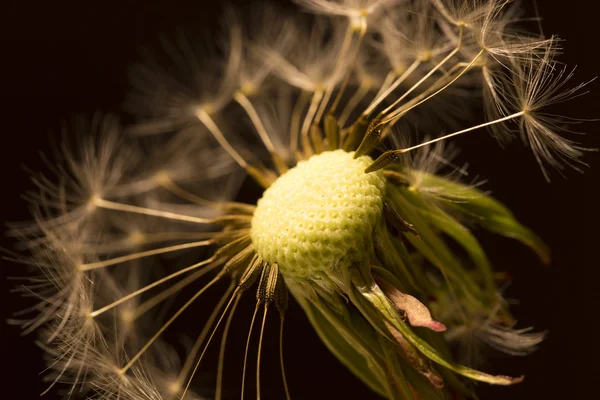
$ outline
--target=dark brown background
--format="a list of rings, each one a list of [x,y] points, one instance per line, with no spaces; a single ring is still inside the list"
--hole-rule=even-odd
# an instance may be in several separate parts
[[[506,294],[521,301],[513,310],[524,327],[531,324],[551,332],[541,350],[525,359],[498,359],[486,369],[491,372],[527,376],[523,383],[507,389],[480,385],[481,399],[575,399],[595,397],[599,369],[594,359],[598,354],[596,321],[598,250],[598,189],[600,164],[597,153],[590,153],[586,160],[593,166],[583,175],[567,170],[567,180],[554,173],[551,185],[545,182],[530,152],[517,144],[501,151],[488,135],[473,135],[458,140],[471,172],[489,180],[486,187],[510,207],[521,220],[541,235],[553,250],[553,265],[546,269],[525,249],[509,241],[486,236],[482,239],[495,266],[509,271],[516,278]],[[27,209],[18,196],[31,187],[20,165],[25,164],[35,170],[42,168],[37,152],[49,147],[48,129],[59,129],[61,119],[77,113],[90,114],[97,110],[117,110],[126,91],[126,66],[136,58],[136,48],[142,43],[153,43],[158,32],[171,32],[177,26],[194,25],[214,29],[221,2],[152,0],[97,1],[53,1],[43,5],[25,2],[3,7],[0,28],[0,91],[2,123],[0,127],[0,221],[27,220]],[[375,398],[373,394],[343,368],[318,340],[297,305],[292,304],[286,331],[286,367],[294,399]],[[566,40],[563,61],[572,66],[579,65],[574,83],[591,79],[599,73],[600,24],[593,2],[585,0],[538,1],[545,32],[557,34]],[[0,398],[36,399],[45,388],[38,373],[43,369],[40,352],[34,345],[31,337],[20,337],[18,328],[1,323]],[[588,86],[592,93],[562,106],[567,115],[585,118],[600,118],[600,84],[596,82]],[[5,275],[20,275],[19,266],[2,262],[2,314],[4,319],[24,305],[19,298],[7,293],[12,284],[5,280]],[[275,346],[265,352],[265,399],[283,398],[277,372],[269,379],[269,369],[277,366]],[[598,132],[600,123],[587,122],[576,128],[588,134],[583,140],[588,147],[600,147]],[[237,338],[243,338],[247,323],[245,317],[239,322]],[[196,324],[194,315],[185,317],[184,323]],[[229,380],[229,386],[235,386],[237,381]]]

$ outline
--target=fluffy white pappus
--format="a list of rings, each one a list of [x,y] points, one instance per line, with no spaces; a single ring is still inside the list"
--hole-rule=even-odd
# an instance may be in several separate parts
[[[238,88],[239,74],[242,61],[242,34],[238,23],[226,24],[229,28],[228,40],[222,40],[224,50],[209,46],[209,41],[196,40],[192,41],[180,33],[174,41],[162,36],[162,51],[144,51],[141,62],[132,68],[129,75],[132,88],[125,105],[126,110],[139,117],[140,121],[134,129],[134,134],[143,135],[171,132],[197,122],[195,115],[197,110],[201,109],[208,113],[214,113],[221,110],[231,102],[233,95]]]
[[[457,26],[470,27],[474,22],[484,20],[493,20],[495,16],[498,16],[501,12],[512,0],[473,0],[469,1],[457,0],[428,0],[448,22]]]
[[[467,27],[469,35],[464,39],[467,44],[464,49],[469,49],[468,43],[471,39],[476,45],[499,63],[505,63],[507,59],[527,58],[538,53],[543,56],[548,46],[554,46],[558,40],[556,37],[544,38],[541,33],[536,34],[522,29],[519,24],[522,18],[520,18],[521,8],[518,4],[512,4],[507,2],[496,7],[491,7],[490,12],[479,14],[471,19]]]
[[[88,398],[94,400],[110,400],[114,399],[133,400],[164,400],[160,393],[146,372],[139,368],[135,368],[133,377],[124,378],[111,375],[105,375],[89,383],[95,392]]]
[[[581,90],[590,82],[583,83],[571,88],[565,88],[574,75],[574,70],[568,70],[553,60],[554,50],[550,43],[546,48],[543,57],[532,55],[526,59],[515,60],[511,64],[510,72],[499,86],[498,95],[503,105],[498,106],[498,110],[509,120],[508,125],[513,118],[518,126],[515,130],[519,133],[525,144],[530,147],[546,179],[551,179],[547,167],[551,166],[560,172],[567,166],[581,172],[581,168],[586,165],[581,159],[587,149],[576,142],[561,135],[565,132],[570,133],[569,126],[580,121],[558,115],[554,115],[547,108],[584,94]]]
[[[517,329],[495,323],[488,319],[483,319],[479,321],[472,321],[470,325],[451,326],[445,335],[447,340],[456,344],[459,349],[458,354],[461,361],[467,365],[475,367],[484,364],[487,357],[493,350],[512,356],[525,356],[535,352],[546,337],[546,332],[534,332],[532,327]]]
[[[506,304],[506,300],[497,292],[497,305],[484,315],[464,305],[447,287],[442,286],[436,294],[436,300],[429,304],[432,310],[449,328],[443,336],[456,348],[456,355],[460,362],[471,367],[479,367],[483,365],[497,352],[513,356],[525,356],[536,351],[547,335],[546,331],[535,331],[533,327],[516,328],[517,323],[503,308]]]
[[[67,233],[63,230],[55,232],[45,230],[46,240],[37,248],[33,249],[33,255],[29,258],[24,259],[22,263],[31,264],[37,269],[38,273],[27,280],[18,290],[24,293],[24,297],[30,297],[37,303],[31,307],[16,313],[18,318],[10,322],[22,324],[25,333],[30,333],[39,328],[46,328],[43,337],[45,346],[55,348],[57,339],[66,352],[65,342],[60,342],[65,335],[69,336],[71,350],[75,352],[75,347],[88,346],[99,338],[110,340],[125,348],[127,343],[134,347],[138,337],[138,332],[126,316],[128,310],[134,309],[137,303],[126,296],[141,287],[149,273],[143,274],[137,259],[122,262],[121,266],[110,271],[93,267],[123,251],[130,251],[134,247],[116,246],[120,240],[112,240],[82,231]],[[104,313],[103,308],[108,305],[115,313]],[[111,305],[121,305],[120,299],[128,300],[118,308]],[[191,240],[187,237],[176,237],[176,240]],[[32,313],[34,317],[27,319],[21,318]],[[152,265],[146,262],[145,267]]]
[[[54,338],[50,343],[37,342],[37,344],[45,351],[44,355],[48,366],[45,372],[44,380],[51,383],[43,394],[49,392],[55,385],[60,384],[59,392],[63,390],[65,397],[69,397],[87,394],[90,390],[90,385],[89,381],[93,376],[99,365],[105,366],[110,363],[104,356],[96,351],[96,346],[104,347],[106,345],[97,326],[92,323],[89,329],[83,330],[79,329],[75,326],[70,326],[60,331],[58,335],[54,334],[53,327],[49,327],[39,335],[42,339],[49,336]],[[116,367],[110,373],[116,373]]]
[[[53,163],[47,162],[51,177],[41,174],[33,175],[31,179],[38,191],[27,193],[24,197],[29,202],[36,221],[32,223],[10,223],[11,234],[21,236],[34,238],[39,236],[44,229],[56,229],[76,230],[86,225],[102,229],[102,217],[98,218],[93,202],[94,198],[110,197],[115,194],[114,190],[127,179],[132,179],[130,171],[135,170],[141,155],[125,141],[117,119],[113,116],[97,114],[92,120],[79,119],[74,121],[72,127],[65,127],[65,133],[76,133],[75,143],[69,143],[66,134],[57,150],[55,157],[57,161]]]
[[[31,246],[32,255],[16,260],[22,264],[31,266],[37,270],[38,274],[30,277],[17,290],[23,293],[24,297],[31,297],[36,304],[31,307],[17,312],[14,319],[9,322],[22,325],[25,333],[29,333],[48,324],[52,324],[53,328],[52,333],[47,335],[46,342],[51,342],[65,329],[81,330],[87,332],[96,328],[92,324],[88,324],[89,313],[93,310],[95,290],[93,284],[93,277],[85,274],[81,267],[87,262],[93,262],[97,260],[92,243],[82,243],[90,237],[84,229],[67,231],[63,229],[54,231],[43,226],[43,239]],[[28,319],[22,319],[27,315],[35,315]]]
[[[538,345],[546,338],[546,332],[533,332],[533,327],[517,329],[500,325],[487,321],[478,331],[478,335],[481,341],[493,348],[506,354],[516,356],[524,356],[530,354],[538,349]]]
[[[237,170],[237,166],[231,158],[214,140],[210,135],[206,135],[201,126],[193,125],[173,135],[150,136],[140,139],[138,152],[144,156],[131,177],[114,189],[112,193],[117,197],[152,195],[160,188],[166,179],[178,184],[199,185],[207,185],[211,182],[226,179]]]
[[[352,23],[360,27],[359,19],[372,14],[400,2],[405,0],[293,0],[308,10],[315,13],[333,15],[344,16],[350,19]]]
[[[380,20],[374,29],[381,35],[382,41],[381,49],[388,58],[399,76],[410,66],[413,61],[428,62],[453,49],[457,45],[442,33],[434,16],[434,9],[426,2],[416,2],[391,8]]]
[[[250,4],[238,12],[229,11],[232,26],[237,26],[235,31],[238,36],[234,39],[240,41],[240,45],[234,47],[241,52],[240,57],[241,61],[237,77],[238,81],[237,91],[249,97],[259,94],[271,86],[268,79],[272,74],[272,65],[263,59],[260,49],[266,47],[273,51],[285,54],[291,47],[296,39],[296,35],[298,27],[293,16],[274,4]]]
[[[484,114],[487,120],[491,121],[500,119],[511,114],[511,113],[502,97],[503,87],[503,83],[508,77],[508,71],[501,64],[495,63],[486,63],[481,69],[481,86],[483,101]],[[514,134],[502,124],[494,124],[488,128],[491,134],[498,142],[502,146],[512,141]]]
[[[28,313],[34,311],[37,315],[33,319],[22,322],[26,334],[40,327],[39,345],[46,353],[49,358],[46,380],[51,382],[45,393],[58,383],[70,385],[66,395],[71,396],[75,392],[84,392],[89,389],[87,382],[99,367],[106,368],[108,357],[97,349],[109,349],[108,342],[112,343],[110,349],[119,348],[123,342],[116,340],[115,335],[106,335],[106,327],[114,327],[112,319],[97,319],[92,316],[94,308],[122,293],[121,288],[108,273],[102,270],[96,271],[83,271],[84,262],[98,259],[78,253],[76,243],[83,235],[76,235],[70,238],[62,237],[54,237],[41,247],[32,258],[35,262],[40,274],[31,278],[29,283],[22,286],[22,290],[34,298],[36,305],[19,313]],[[112,368],[112,374],[117,369]]]
[[[127,400],[205,400],[189,388],[184,397],[181,396],[181,389],[177,372],[181,370],[178,356],[173,348],[162,341],[157,341],[153,350],[144,359],[128,370],[127,374],[113,373],[97,374],[89,381],[94,393],[89,399],[100,400],[111,400],[116,398]],[[110,359],[105,359],[110,363]]]
[[[469,185],[461,182],[470,177],[467,170],[468,164],[460,166],[453,162],[460,152],[458,148],[443,142],[437,142],[432,145],[420,148],[413,152],[406,153],[398,164],[398,171],[406,181],[410,188],[417,191],[430,201],[443,208],[445,203],[465,202],[474,198],[472,188],[479,186],[484,183],[472,177]],[[395,147],[400,148],[408,147],[412,144],[400,130],[391,136]],[[448,190],[448,182],[461,183],[462,190]],[[429,141],[429,137],[425,136],[422,141]]]
[[[266,46],[259,49],[266,62],[272,65],[274,74],[287,83],[304,91],[311,92],[322,91],[332,83],[337,82],[341,77],[341,71],[336,68],[338,57],[346,36],[347,28],[345,23],[321,17],[316,17],[311,21],[310,28],[304,27],[308,21],[297,19],[297,25],[296,38],[292,47],[283,52]],[[342,65],[348,65],[342,61]]]
[[[149,206],[173,203],[188,206],[190,215],[219,216],[222,212],[221,204],[231,201],[236,197],[245,178],[246,174],[223,148],[217,144],[213,137],[204,135],[200,132],[202,128],[197,125],[179,132],[171,138],[167,135],[145,139],[151,139],[151,149],[138,178],[120,187],[119,194],[133,194],[137,191],[135,198],[139,204]],[[244,125],[237,120],[228,124],[226,120],[215,117],[215,121],[226,131],[227,140],[251,160],[258,158],[256,152],[244,135],[236,133],[236,129]],[[180,227],[175,221],[170,221],[169,226]]]
[[[557,52],[559,39],[554,36],[546,38],[540,33],[536,34],[522,29],[520,25],[522,10],[519,5],[506,0],[486,2],[456,2],[456,8],[453,1],[437,0],[432,0],[441,16],[438,21],[439,25],[445,36],[460,44],[460,52],[467,61],[477,58],[477,65],[494,69],[494,64],[504,65],[507,69],[510,60],[525,59],[535,56],[543,57],[549,47]]]
[[[48,366],[45,379],[51,383],[47,391],[59,383],[63,387],[67,384],[66,395],[71,396],[76,391],[78,395],[85,394],[91,399],[135,399],[162,400],[179,398],[180,388],[174,389],[173,384],[181,367],[174,349],[158,340],[153,347],[145,352],[144,358],[132,365],[128,365],[131,356],[137,352],[145,344],[147,339],[139,321],[126,319],[128,312],[139,306],[139,299],[133,298],[101,315],[96,315],[91,312],[93,304],[98,309],[102,310],[101,306],[132,292],[140,286],[139,275],[133,265],[128,265],[128,274],[121,278],[115,273],[106,273],[102,270],[86,275],[88,287],[78,290],[55,311],[56,316],[45,324],[40,336],[43,341],[38,343],[48,356]],[[72,296],[81,296],[86,293],[85,310],[80,310]],[[190,391],[186,399],[201,399]],[[64,284],[64,289],[76,289]]]
[[[52,382],[48,390],[58,383],[62,386],[67,386],[66,395],[71,396],[75,393],[79,396],[83,394],[88,398],[115,399],[122,393],[142,393],[146,390],[137,383],[135,377],[143,373],[144,364],[140,363],[127,374],[120,373],[121,363],[116,358],[127,359],[123,349],[107,340],[98,328],[86,335],[75,329],[62,331],[49,345],[41,346],[46,352],[48,366],[46,380]]]
[[[187,375],[189,368],[193,366],[187,359],[184,363],[175,348],[164,341],[158,341],[155,345],[153,350],[146,358],[146,362],[144,367],[147,373],[147,380],[161,395],[156,399],[167,400],[202,400],[203,398],[193,392],[189,387],[184,396],[183,395],[188,379]],[[185,354],[191,354],[193,350],[192,346],[185,346]]]

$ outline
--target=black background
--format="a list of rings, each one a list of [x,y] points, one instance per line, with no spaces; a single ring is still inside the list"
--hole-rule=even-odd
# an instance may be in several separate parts
[[[585,160],[592,165],[583,175],[567,170],[567,180],[555,173],[551,184],[546,183],[529,151],[516,144],[502,151],[488,135],[478,134],[456,140],[470,164],[470,171],[489,180],[486,186],[516,214],[519,219],[542,236],[553,252],[553,264],[545,268],[525,249],[509,241],[483,236],[482,240],[495,266],[510,272],[515,279],[506,296],[521,300],[513,311],[523,326],[534,325],[551,333],[539,352],[525,358],[497,360],[485,369],[491,372],[526,376],[524,383],[508,388],[480,385],[481,399],[567,399],[596,398],[598,373],[597,358],[597,283],[595,271],[600,264],[595,253],[599,243],[597,211],[600,200],[597,194],[600,167],[598,153],[590,153]],[[42,4],[24,2],[4,8],[1,26],[0,87],[0,161],[1,221],[28,220],[28,211],[18,195],[31,188],[21,164],[36,170],[43,168],[37,152],[49,148],[49,130],[58,130],[62,119],[77,113],[91,114],[97,110],[117,110],[127,89],[126,68],[136,57],[136,49],[142,43],[153,43],[160,32],[170,32],[177,26],[193,24],[213,30],[221,6],[220,2],[150,0],[116,2],[55,1]],[[338,364],[316,337],[296,304],[292,304],[286,331],[286,367],[294,399],[376,398]],[[598,47],[600,28],[593,2],[584,0],[538,2],[546,34],[555,33],[566,40],[565,53],[560,60],[572,66],[578,65],[574,83],[591,79],[600,73]],[[0,397],[10,399],[36,399],[45,388],[38,373],[43,369],[40,352],[33,343],[33,337],[20,337],[18,328],[1,323]],[[588,86],[592,93],[561,106],[561,112],[574,117],[600,118],[600,83],[595,82]],[[18,265],[2,262],[2,314],[5,319],[23,306],[19,297],[7,293],[13,284],[3,277],[22,274]],[[268,374],[278,365],[274,349],[265,353],[265,380],[266,398],[283,398],[278,373]],[[589,147],[600,147],[599,135],[600,122],[586,122],[576,128],[588,134],[581,140]],[[248,321],[239,324],[243,337]],[[187,317],[186,323],[194,323],[194,317]]]

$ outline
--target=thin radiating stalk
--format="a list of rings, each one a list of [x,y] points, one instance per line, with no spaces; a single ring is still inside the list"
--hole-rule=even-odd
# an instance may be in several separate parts
[[[373,112],[378,105],[388,96],[405,80],[416,70],[421,63],[421,60],[415,60],[404,72],[401,76],[396,79],[390,86],[381,93],[377,95],[374,101],[372,101],[368,108],[364,111],[362,115],[366,117]]]
[[[260,302],[257,302],[252,318],[247,339],[245,350],[243,366],[242,380],[241,389],[241,400],[245,399],[244,398],[244,392],[246,373],[247,359],[251,336],[256,316],[258,311],[260,307]]]
[[[82,249],[81,254],[107,254],[131,250],[143,245],[154,244],[171,241],[188,240],[211,239],[218,235],[221,232],[157,232],[153,233],[143,232],[132,232],[131,234],[121,237],[117,240],[104,244],[85,243],[86,246],[93,246],[93,249]]]
[[[229,299],[236,286],[236,282],[232,280],[230,285],[215,307],[208,319],[187,357],[177,379],[177,387],[179,388],[190,371],[192,366],[192,363],[199,351],[204,341],[210,332],[213,324],[220,313],[227,300]]]
[[[267,132],[259,116],[251,102],[243,93],[237,92],[234,96],[235,101],[245,110],[247,114],[268,151],[272,154],[276,152],[276,150],[273,145]]]
[[[390,86],[393,82],[394,81],[394,77],[397,76],[397,72],[392,70],[392,71],[388,72],[381,86],[376,94],[373,99],[372,102],[377,100]]]
[[[437,95],[450,86],[470,69],[481,55],[483,54],[484,50],[482,49],[473,59],[470,63],[465,66],[462,71],[449,82],[442,87],[426,97],[407,107],[401,107],[392,113],[389,117],[385,119],[381,122],[382,124],[398,118],[405,114],[416,107]]]
[[[289,389],[285,372],[283,354],[283,334],[284,320],[284,316],[285,315],[281,314],[280,322],[279,339],[279,349],[280,361],[280,365],[286,398],[286,400],[290,400],[291,398],[289,391]]]
[[[260,400],[260,366],[262,346],[263,337],[265,324],[267,315],[268,307],[268,303],[266,303],[264,309],[259,338],[259,342],[257,358],[256,373],[256,388],[257,400]]]
[[[90,314],[93,318],[117,306],[122,303],[139,295],[151,289],[180,275],[193,270],[201,267],[215,260],[211,258],[207,259],[207,260],[200,262],[176,272],[169,275],[131,293],[97,310],[94,311]],[[202,272],[206,273],[212,270],[218,266],[218,264],[216,264],[210,268],[208,268]]]
[[[270,154],[274,164],[280,174],[286,173],[287,168],[275,148],[256,110],[249,99],[241,92],[237,92],[234,96],[235,101],[243,107],[252,122],[263,143]]]
[[[401,96],[389,106],[380,113],[382,116],[387,114],[392,110],[411,93],[415,90],[432,75],[455,55],[459,52],[462,44],[462,36],[463,32],[461,27],[458,43],[455,49],[454,49],[436,65],[416,83],[410,88]],[[382,126],[382,123],[377,124]]]
[[[470,63],[464,62],[457,62],[451,69],[445,73],[426,89],[421,93],[413,98],[408,102],[407,101],[406,106],[412,105],[424,98],[435,91],[440,87],[444,85],[448,82],[453,79],[453,76],[458,69],[466,67]]]
[[[253,214],[256,206],[249,204],[234,202],[228,202],[222,203],[209,200],[203,198],[182,188],[169,177],[168,175],[164,174],[157,179],[159,184],[165,189],[177,196],[196,204],[206,205],[214,208],[223,209],[230,211],[244,212],[249,214]]]
[[[307,114],[303,122],[301,130],[301,134],[302,138],[306,138],[308,135],[308,133],[318,106],[323,96],[323,90],[318,90],[314,92]]]
[[[182,250],[210,245],[214,243],[213,240],[206,240],[202,241],[176,245],[175,245],[162,248],[139,252],[107,260],[80,265],[80,270],[85,271],[101,268],[141,258]]]
[[[295,154],[298,146],[299,135],[301,120],[302,111],[306,106],[308,102],[310,97],[310,92],[302,91],[299,96],[294,107],[290,120],[290,154]]]
[[[145,352],[174,321],[202,294],[215,283],[220,280],[223,276],[218,275],[200,290],[191,298],[168,320],[155,334],[138,352],[124,367],[119,370],[120,374],[124,374]]]
[[[238,296],[233,304],[232,309],[226,321],[221,342],[219,353],[219,359],[217,371],[217,380],[216,387],[215,400],[222,400],[222,386],[223,378],[224,358],[227,339],[228,334],[233,317],[241,296]]]
[[[256,400],[260,400],[260,357],[262,350],[262,342],[263,336],[265,332],[265,323],[267,320],[267,312],[269,308],[269,304],[267,302],[265,305],[265,311],[263,314],[263,318],[262,322],[260,326],[260,335],[258,339],[258,354],[256,357]]]
[[[352,112],[360,102],[369,92],[372,86],[370,82],[362,81],[354,94],[350,99],[342,111],[339,118],[339,125],[342,129],[345,125]]]
[[[170,212],[157,210],[125,204],[110,201],[99,198],[93,199],[93,204],[98,207],[118,211],[133,213],[152,216],[169,219],[202,224],[209,224],[214,223],[214,219],[208,219],[183,215]]]
[[[152,297],[142,303],[133,310],[131,317],[132,321],[138,318],[157,305],[188,285],[197,280],[207,273],[204,271],[199,271],[185,278],[178,282]]]
[[[240,294],[242,290],[239,285],[234,292],[217,323],[214,328],[198,360],[185,388],[181,398],[185,398],[185,396],[188,390],[192,380],[202,360],[207,349],[211,342],[213,337],[221,323],[224,316],[227,312],[229,308],[234,301],[236,306],[240,298]]]
[[[388,113],[398,104],[402,101],[411,93],[415,90],[432,75],[455,55],[457,54],[461,47],[457,47],[437,64],[424,76],[393,103],[381,112],[382,116]]]
[[[360,27],[358,30],[358,35],[357,40],[355,45],[355,49],[346,68],[347,68],[344,79],[338,90],[338,92],[329,110],[330,113],[334,114],[341,99],[343,94],[352,74],[353,69],[357,59],[361,45],[367,30],[367,22],[365,17],[361,15],[360,22]],[[317,120],[321,120],[319,116]]]
[[[345,59],[350,47],[356,30],[353,25],[349,23],[345,35],[343,43],[341,48],[337,56],[336,63],[332,75],[331,80],[325,91],[322,101],[317,111],[315,119],[315,123],[319,123],[322,116],[326,108],[335,87],[336,83],[336,78],[338,74],[344,59]]]
[[[459,131],[431,140],[422,143],[402,150],[405,153],[419,148],[425,146],[468,132],[496,124],[504,122],[518,118],[525,115],[525,111],[521,111],[511,115],[498,119],[484,123]]]
[[[218,142],[237,163],[243,168],[247,170],[249,165],[231,145],[227,140],[221,131],[207,112],[201,109],[197,109],[195,113],[196,117],[204,124]]]

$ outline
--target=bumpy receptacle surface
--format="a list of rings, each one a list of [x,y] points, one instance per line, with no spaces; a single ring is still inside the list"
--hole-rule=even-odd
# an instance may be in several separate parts
[[[338,263],[345,263],[364,255],[366,243],[370,242],[373,230],[381,215],[385,190],[385,180],[382,171],[368,174],[364,173],[365,168],[374,161],[367,155],[353,160],[353,153],[337,150],[322,153],[300,163],[276,180],[259,201],[252,222],[251,236],[255,250],[265,261],[278,264],[283,274],[301,278],[315,276],[326,271]]]

